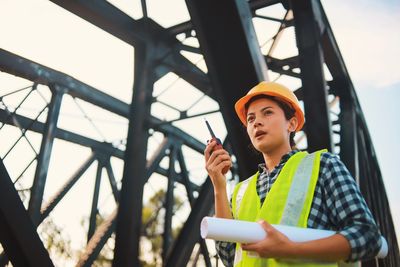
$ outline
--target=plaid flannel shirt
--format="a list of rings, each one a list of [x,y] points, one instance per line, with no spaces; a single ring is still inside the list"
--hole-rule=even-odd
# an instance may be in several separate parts
[[[345,166],[336,155],[329,153],[322,153],[320,163],[319,178],[317,182],[310,212],[307,223],[307,228],[333,230],[344,236],[349,241],[351,248],[351,253],[347,261],[355,261],[373,258],[379,250],[381,245],[380,233],[375,223],[371,213],[355,181]],[[270,172],[269,172],[264,163],[259,165],[259,176],[257,182],[257,192],[262,204],[278,175],[289,158],[298,151],[294,150],[283,156],[279,164]],[[216,247],[218,254],[225,266],[233,266],[235,250],[235,243],[216,241]]]

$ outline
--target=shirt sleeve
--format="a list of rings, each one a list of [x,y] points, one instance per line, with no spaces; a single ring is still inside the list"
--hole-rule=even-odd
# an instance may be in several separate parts
[[[375,257],[381,246],[380,232],[366,203],[354,179],[345,166],[336,155],[329,153],[324,153],[322,157],[327,157],[325,166],[320,166],[325,169],[321,170],[324,187],[323,189],[326,199],[327,208],[331,211],[328,216],[330,221],[337,226],[337,232],[345,237],[349,242],[351,249],[351,253],[347,261],[351,262],[369,259]]]
[[[223,263],[226,267],[232,267],[233,265],[235,253],[235,243],[219,241],[217,241],[215,242],[216,246],[216,249],[219,256]]]
[[[220,259],[222,260],[223,264],[227,267],[233,267],[234,259],[235,255],[236,243],[220,241],[215,241],[216,250]],[[229,201],[230,207],[231,211],[232,209],[232,196]]]

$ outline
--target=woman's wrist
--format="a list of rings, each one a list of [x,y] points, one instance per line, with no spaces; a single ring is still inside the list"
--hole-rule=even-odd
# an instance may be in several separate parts
[[[228,197],[226,189],[226,187],[222,188],[221,187],[219,191],[214,188],[215,209],[215,213],[216,217],[220,218],[224,218],[231,219],[232,215],[230,209]]]
[[[301,246],[300,243],[291,241],[289,239],[288,243],[284,247],[284,257],[286,258],[295,259],[302,258],[300,246]]]
[[[226,198],[227,200],[227,194],[226,187],[220,188],[218,188],[214,187],[214,198],[217,199],[221,199],[221,198],[225,199]]]
[[[281,255],[285,258],[295,259],[327,261],[328,262],[333,261],[346,260],[350,252],[350,246],[342,240],[339,235],[335,235],[328,238],[316,240],[305,242],[296,242],[290,241],[283,246],[281,252],[285,255]]]
[[[211,177],[210,175],[211,180],[213,184],[214,190],[214,192],[226,192],[226,179],[224,175],[223,175],[216,177]]]

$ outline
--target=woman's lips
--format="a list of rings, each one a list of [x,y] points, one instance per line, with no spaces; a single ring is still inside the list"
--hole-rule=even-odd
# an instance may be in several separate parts
[[[256,139],[260,137],[266,135],[264,134],[268,134],[264,131],[258,130],[257,132],[256,130],[255,137]]]

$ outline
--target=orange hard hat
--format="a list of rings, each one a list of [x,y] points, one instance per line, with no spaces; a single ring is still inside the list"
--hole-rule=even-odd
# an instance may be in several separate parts
[[[304,123],[304,114],[300,107],[299,101],[295,95],[291,90],[284,86],[280,84],[273,82],[267,82],[263,81],[254,87],[243,97],[238,100],[235,104],[235,109],[238,116],[242,123],[247,127],[247,114],[246,105],[250,99],[256,96],[261,95],[273,96],[284,102],[294,109],[296,117],[298,121],[298,125],[295,131],[299,131],[303,127]]]

